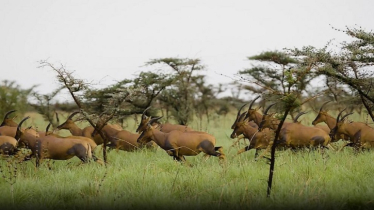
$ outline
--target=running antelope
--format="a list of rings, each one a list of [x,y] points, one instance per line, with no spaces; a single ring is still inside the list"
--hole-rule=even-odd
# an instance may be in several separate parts
[[[91,145],[97,145],[90,139],[85,137],[77,136],[61,137],[53,135],[39,136],[39,133],[32,129],[21,130],[21,127],[24,121],[30,118],[26,116],[19,124],[16,129],[17,129],[15,139],[19,140],[18,141],[18,146],[27,148],[31,150],[31,155],[26,159],[30,159],[32,157],[36,157],[36,165],[38,168],[40,164],[40,160],[45,159],[63,160],[67,160],[75,156],[79,158],[81,161],[86,162],[92,158],[97,162],[100,163],[102,162],[93,155],[94,149]]]
[[[244,120],[246,112],[244,112],[244,115],[238,113],[239,119],[236,120],[234,126],[232,134],[230,136],[232,139],[237,137],[243,134],[245,138],[249,139],[250,143],[249,145],[244,148],[239,150],[236,154],[240,154],[246,151],[248,151],[252,149],[256,149],[255,156],[257,159],[259,150],[263,149],[267,149],[272,143],[274,139],[274,132],[267,128],[262,131],[258,131],[258,125],[251,121],[249,123],[248,118]]]
[[[327,125],[329,129],[329,134],[336,125],[336,119],[329,115],[326,110],[323,110],[324,106],[332,101],[328,101],[324,103],[323,103],[315,119],[313,120],[312,125],[316,126],[320,123],[323,122]],[[335,142],[340,140],[340,139],[349,141],[349,136],[339,133],[337,133],[335,134],[338,135],[331,139],[331,142]]]
[[[144,144],[152,140],[156,143],[163,149],[171,156],[173,156],[174,160],[182,161],[186,161],[184,156],[193,156],[197,155],[202,152],[206,153],[207,155],[219,157],[219,159],[226,159],[222,147],[215,147],[216,141],[215,137],[207,133],[203,132],[184,132],[176,130],[170,131],[169,133],[163,132],[151,126],[153,122],[161,118],[161,117],[151,119],[147,124],[147,128],[143,130],[136,142]]]
[[[319,128],[306,126],[301,124],[302,123],[297,122],[298,117],[301,116],[300,114],[296,117],[294,122],[284,122],[280,132],[279,138],[278,142],[283,144],[294,149],[301,147],[314,147],[319,146],[326,147],[330,142],[330,136],[323,130]],[[263,118],[259,127],[260,131],[265,128],[269,128],[274,130],[278,127],[280,120],[276,119],[272,117],[274,115],[268,115],[267,113],[271,106],[275,104],[271,104],[264,113]]]
[[[193,129],[185,125],[179,125],[167,123],[164,123],[162,124],[156,120],[157,121],[152,121],[152,126],[159,129],[160,131],[168,133],[169,132],[174,130],[178,130],[183,132],[188,131],[193,131]],[[151,107],[147,107],[143,112],[141,117],[141,121],[137,129],[136,130],[137,133],[141,133],[145,130],[147,129],[148,121],[149,123],[151,119],[155,119],[150,116],[149,117],[145,115],[146,111]]]
[[[342,113],[345,109],[338,114],[336,121],[336,126],[331,130],[330,135],[331,139],[336,137],[336,133],[341,133],[346,135],[350,138],[351,142],[343,146],[343,147],[347,146],[351,146],[355,148],[356,149],[366,148],[370,148],[374,146],[374,129],[364,123],[360,122],[352,122],[348,123],[344,122],[345,118],[354,113],[350,113],[346,114],[340,118],[340,117]]]

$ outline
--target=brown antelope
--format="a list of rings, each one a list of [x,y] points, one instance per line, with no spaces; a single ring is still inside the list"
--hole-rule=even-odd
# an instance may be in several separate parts
[[[15,154],[18,150],[17,149],[17,141],[14,137],[6,136],[1,136],[0,134],[0,154],[5,155],[11,155]]]
[[[324,122],[328,127],[328,133],[330,133],[331,129],[333,129],[336,125],[336,119],[331,116],[324,110],[323,109],[325,105],[331,102],[332,101],[328,101],[324,103],[323,103],[315,119],[313,120],[312,125],[317,126],[318,126],[319,123]],[[349,138],[348,136],[343,134],[337,133],[337,136],[331,139],[331,142],[335,142],[340,140],[341,139],[345,140],[349,140]],[[322,127],[318,127],[321,128],[327,131],[327,129]]]
[[[234,129],[231,135],[230,136],[232,139],[243,134],[245,138],[249,139],[250,143],[249,145],[244,148],[239,150],[236,154],[240,154],[251,149],[256,149],[255,156],[257,159],[259,150],[263,149],[267,149],[274,139],[274,132],[267,128],[262,131],[258,131],[258,125],[251,121],[249,122],[248,123],[248,119],[244,120],[242,119],[245,118],[245,115],[237,115],[240,116],[236,121],[234,125]],[[246,112],[243,113],[246,114]]]
[[[185,125],[179,125],[167,123],[161,124],[160,122],[156,121],[152,121],[152,126],[159,129],[160,131],[168,133],[169,132],[173,130],[178,130],[183,132],[188,131],[193,131],[193,129]],[[155,119],[150,116],[148,117],[145,115],[146,111],[151,107],[147,107],[143,112],[141,117],[141,121],[137,129],[136,130],[137,133],[142,133],[143,131],[143,130],[147,129],[147,125],[150,120],[153,119]],[[159,117],[158,119],[160,119]]]
[[[244,107],[247,104],[244,104],[238,111],[236,118],[233,124],[232,123],[231,129],[233,129],[234,130],[236,125],[237,125],[238,122],[243,121],[244,118],[247,112],[245,112],[241,113],[241,111]],[[233,146],[237,144],[240,140],[244,140],[245,142],[245,136],[238,135],[237,137],[238,139],[231,145]],[[256,127],[256,128],[258,127],[257,124],[256,125],[253,121],[249,121],[251,122],[247,122],[251,125]]]
[[[245,106],[247,105],[245,104],[243,105],[242,105],[238,111],[236,118],[234,122],[231,127],[231,129],[234,129],[236,124],[239,120],[240,119],[244,120],[243,119],[243,117],[248,113],[246,112],[241,113],[241,111],[244,107]]]
[[[300,124],[297,120],[301,113],[296,117],[294,122],[284,122],[280,132],[278,143],[284,143],[285,145],[294,149],[301,147],[312,147],[321,146],[326,147],[330,142],[330,136],[326,132],[321,129],[315,127],[311,127]],[[259,127],[260,131],[265,128],[269,128],[274,130],[278,127],[280,120],[272,118],[272,115],[268,115],[267,113],[270,107],[275,104],[271,104],[264,113],[263,118]]]
[[[119,130],[111,126],[105,125],[102,129],[102,131],[108,139],[110,143],[108,146],[112,149],[117,149],[125,151],[133,151],[142,147],[144,146],[140,144],[137,141],[138,137],[139,139],[140,134],[136,133],[132,133],[126,130]],[[147,149],[148,148],[155,148],[157,145],[154,144],[154,142],[150,142],[146,144]]]
[[[373,146],[374,146],[374,129],[364,123],[360,122],[352,122],[348,123],[344,122],[345,118],[354,113],[350,113],[346,114],[340,118],[340,117],[342,113],[345,109],[338,114],[336,121],[336,126],[331,130],[330,135],[331,138],[336,138],[336,134],[339,133],[347,135],[350,138],[351,142],[343,146],[343,147],[347,146],[351,146],[355,148],[356,149],[365,148],[369,148]]]
[[[8,136],[13,137],[16,135],[16,127],[6,126],[1,126],[0,129],[0,135],[4,136]]]
[[[0,127],[3,126],[17,127],[18,124],[13,121],[13,119],[11,119],[10,120],[9,115],[12,113],[16,111],[17,110],[10,110],[12,111],[8,111],[5,115],[3,121],[0,126]]]
[[[82,136],[93,139],[97,145],[99,145],[103,144],[103,140],[99,134],[91,135],[93,134],[95,129],[94,128],[93,126],[88,126],[82,129],[77,126],[72,118],[77,114],[81,112],[77,111],[72,113],[68,116],[68,117],[66,121],[58,126],[57,125],[57,129],[62,129],[69,130],[72,135],[75,136]]]
[[[171,156],[173,156],[174,160],[182,161],[186,161],[184,156],[193,156],[197,155],[202,152],[210,156],[215,156],[222,160],[226,158],[225,157],[222,147],[215,147],[216,141],[215,137],[207,133],[203,132],[184,132],[177,130],[170,131],[169,133],[163,132],[151,126],[153,122],[161,118],[162,117],[157,117],[159,118],[154,118],[149,121],[145,130],[143,130],[137,141],[142,144],[146,143],[152,140],[156,143],[163,149]]]
[[[245,119],[248,119],[249,121],[253,121],[259,126],[262,120],[263,115],[258,112],[259,108],[252,109],[252,107],[254,103],[260,96],[257,96],[251,103],[247,111]]]
[[[84,162],[86,162],[90,159],[93,158],[96,162],[101,163],[99,159],[95,158],[93,154],[95,147],[94,149],[91,145],[97,146],[95,142],[88,138],[80,136],[61,137],[53,135],[39,136],[39,133],[32,129],[26,129],[22,131],[21,128],[22,123],[30,117],[25,117],[19,124],[16,129],[17,129],[15,139],[19,139],[18,142],[18,146],[27,148],[31,150],[31,155],[26,159],[30,159],[32,157],[36,157],[36,166],[39,167],[40,161],[42,159],[66,160],[75,156]]]

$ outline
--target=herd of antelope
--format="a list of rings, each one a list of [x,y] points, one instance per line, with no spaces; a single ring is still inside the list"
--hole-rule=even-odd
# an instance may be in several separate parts
[[[364,149],[368,149],[374,146],[374,129],[365,123],[361,122],[353,122],[345,121],[346,117],[354,113],[349,113],[342,116],[342,114],[345,110],[340,111],[336,119],[327,113],[323,108],[331,101],[327,101],[322,105],[316,117],[313,121],[311,126],[304,125],[297,121],[300,116],[307,112],[300,112],[292,122],[284,122],[280,130],[279,137],[276,141],[276,148],[290,148],[294,150],[301,148],[335,148],[330,144],[342,140],[346,142],[341,149],[347,146],[351,146],[357,151]],[[238,151],[238,154],[252,149],[256,149],[255,157],[258,157],[258,151],[262,149],[269,150],[274,143],[275,135],[275,131],[278,127],[280,120],[274,117],[274,114],[268,114],[269,109],[275,104],[269,105],[261,115],[257,109],[252,108],[254,103],[259,97],[258,95],[251,103],[247,111],[241,114],[241,111],[246,104],[242,106],[239,110],[235,121],[231,128],[234,129],[230,138],[235,138],[241,135],[250,140],[250,144],[244,148]],[[317,125],[323,122],[327,125]]]
[[[18,124],[9,117],[16,110],[13,110],[6,113],[0,128],[0,154],[7,156],[11,156],[17,154],[21,148],[26,148],[32,152],[23,159],[25,160],[36,159],[36,166],[39,167],[41,159],[67,160],[76,156],[85,163],[91,159],[103,165],[103,161],[95,156],[95,150],[97,146],[103,144],[104,141],[93,126],[88,126],[82,129],[78,127],[72,118],[81,112],[74,112],[70,114],[65,122],[57,126],[57,130],[65,129],[70,131],[71,136],[64,137],[48,131],[50,124],[47,127],[45,132],[38,132],[31,127],[22,129],[22,125],[29,117],[22,119]],[[158,121],[161,117],[152,118],[145,115],[148,108],[142,114],[141,121],[136,131],[138,133],[132,133],[123,129],[119,126],[107,124],[101,129],[108,142],[107,146],[111,149],[116,149],[126,151],[134,151],[140,148],[147,148],[151,149],[157,147],[164,149],[168,155],[172,156],[174,160],[186,162],[185,156],[195,156],[202,152],[209,156],[215,156],[222,160],[225,158],[222,147],[216,146],[216,138],[212,135],[205,132],[195,131],[187,126],[171,124],[167,123],[163,124]]]
[[[330,144],[341,139],[347,142],[343,147],[350,146],[357,150],[374,146],[374,129],[362,122],[348,122],[344,120],[352,113],[342,115],[343,109],[338,115],[336,119],[329,115],[323,108],[328,102],[323,104],[311,126],[303,125],[297,119],[306,112],[299,113],[292,122],[284,122],[279,134],[279,138],[274,142],[275,132],[280,122],[273,114],[267,114],[274,104],[269,105],[261,115],[257,108],[252,108],[254,103],[259,97],[256,97],[250,104],[248,110],[240,113],[246,104],[239,109],[235,120],[231,127],[233,131],[230,137],[233,139],[242,136],[249,140],[249,145],[237,152],[239,154],[256,148],[255,158],[257,158],[259,150],[264,149],[268,151],[275,142],[277,148],[289,148],[293,149],[302,148],[335,148]],[[48,130],[49,124],[45,132],[39,132],[31,127],[22,128],[22,124],[30,117],[23,118],[17,125],[9,116],[16,111],[12,110],[6,113],[0,128],[0,154],[7,156],[16,155],[22,147],[28,149],[31,153],[26,156],[24,160],[36,159],[36,166],[39,167],[41,159],[66,160],[76,156],[85,163],[91,159],[103,165],[103,161],[96,157],[95,152],[97,146],[103,144],[104,141],[92,125],[82,129],[78,127],[72,118],[81,112],[74,112],[68,116],[65,122],[57,126],[56,130],[66,129],[70,131],[71,136],[64,137]],[[146,115],[147,108],[143,113],[135,134],[127,131],[118,126],[106,123],[101,130],[108,142],[107,146],[111,149],[116,149],[126,151],[134,151],[140,148],[150,149],[160,147],[175,160],[185,162],[185,156],[195,156],[202,152],[207,156],[215,156],[222,160],[226,159],[222,146],[216,146],[216,138],[208,133],[194,130],[187,126],[159,122],[161,117],[152,117]],[[322,122],[327,125],[317,125]]]

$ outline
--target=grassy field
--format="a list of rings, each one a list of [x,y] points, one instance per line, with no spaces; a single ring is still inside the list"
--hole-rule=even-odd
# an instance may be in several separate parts
[[[15,159],[3,158],[0,162],[1,169],[0,188],[1,208],[12,209],[119,209],[127,208],[132,209],[254,209],[370,209],[374,207],[374,153],[366,152],[355,155],[351,148],[347,148],[339,152],[330,150],[323,155],[316,151],[301,151],[296,153],[289,151],[278,151],[277,155],[272,193],[270,198],[266,198],[267,182],[269,168],[266,159],[254,161],[254,150],[235,156],[239,146],[231,147],[233,140],[229,138],[231,131],[230,127],[235,117],[234,114],[226,117],[213,117],[209,124],[192,124],[192,128],[199,128],[212,134],[217,138],[217,145],[223,145],[228,160],[221,164],[217,157],[204,158],[202,154],[185,158],[194,166],[190,167],[176,162],[160,148],[155,151],[141,150],[134,152],[112,151],[108,153],[109,166],[105,167],[93,162],[83,165],[77,157],[67,161],[44,161],[39,169],[35,168],[35,160],[19,163]],[[27,123],[40,126],[43,130],[45,125],[37,114],[29,114],[33,120]],[[304,117],[302,123],[309,124],[314,119],[315,113]],[[133,120],[128,120],[126,129],[133,132],[136,130]],[[101,147],[98,147],[97,156],[102,157]],[[354,116],[354,119],[363,121],[364,117]]]

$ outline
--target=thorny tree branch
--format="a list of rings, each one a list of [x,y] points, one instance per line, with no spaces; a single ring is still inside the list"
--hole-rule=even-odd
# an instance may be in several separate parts
[[[103,155],[105,164],[107,164],[107,154],[106,147],[109,141],[106,135],[102,131],[102,129],[107,122],[112,119],[116,112],[118,111],[117,108],[113,109],[110,115],[104,119],[99,118],[97,123],[95,124],[85,111],[85,109],[82,103],[74,93],[84,90],[86,88],[86,84],[81,80],[76,79],[72,76],[72,72],[67,72],[63,65],[59,68],[57,68],[49,62],[45,61],[40,61],[41,67],[49,67],[57,73],[57,77],[64,85],[68,90],[74,101],[78,107],[81,113],[89,123],[90,125],[94,127],[96,131],[104,141],[103,148]],[[123,102],[123,101],[128,95],[125,96],[118,99],[113,103],[114,107],[118,107],[119,104]],[[99,122],[106,122],[102,124]]]

